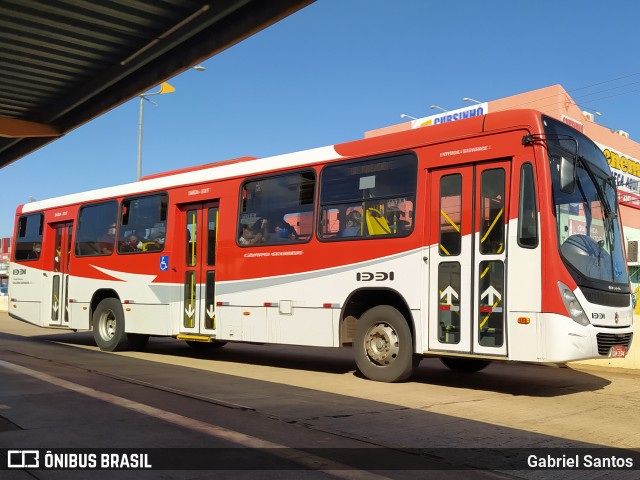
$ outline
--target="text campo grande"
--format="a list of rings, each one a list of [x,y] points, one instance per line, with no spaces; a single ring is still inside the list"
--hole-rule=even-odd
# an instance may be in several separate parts
[[[275,257],[282,256],[299,256],[305,253],[302,251],[283,251],[279,252],[275,251],[273,252],[267,252],[247,253],[242,256],[245,258],[266,257],[277,256]]]
[[[53,453],[48,451],[43,455],[44,467],[50,469],[152,469],[153,467],[150,463],[148,454],[138,453],[102,453],[98,454],[92,453]]]
[[[634,459],[627,457],[619,457],[614,455],[602,457],[588,454],[582,455],[563,455],[561,456],[544,455],[546,456],[528,455],[527,462],[528,467],[533,468],[564,469],[587,469],[591,468],[596,469],[629,469],[634,467]]]

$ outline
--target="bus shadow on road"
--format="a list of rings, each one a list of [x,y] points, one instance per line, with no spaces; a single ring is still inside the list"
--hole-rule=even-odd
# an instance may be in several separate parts
[[[500,362],[493,362],[485,369],[479,372],[469,373],[453,371],[442,365],[438,359],[426,359],[421,362],[411,381],[455,388],[474,389],[518,396],[541,397],[551,397],[568,395],[581,392],[596,391],[604,388],[611,384],[611,380],[594,374],[557,366]]]
[[[572,369],[545,365],[493,362],[484,370],[474,373],[457,372],[445,367],[437,358],[424,358],[408,382],[429,385],[501,393],[515,396],[550,397],[569,395],[575,393],[601,390],[612,383],[605,374],[589,373]],[[180,341],[159,336],[150,340],[143,352],[166,357],[167,363],[172,363],[170,357],[190,358],[228,364],[242,364],[341,375],[351,373],[358,378],[364,378],[356,368],[350,348],[341,349],[241,343],[230,343],[221,348],[193,348]],[[82,347],[96,347],[91,333],[58,333],[34,337],[40,340]]]
[[[228,363],[253,365],[294,370],[334,374],[344,374],[355,371],[356,367],[350,351],[330,348],[285,346],[279,345],[238,343],[230,343],[223,347],[200,350],[186,346],[170,351],[184,357],[194,357]],[[146,351],[158,353],[150,343]]]

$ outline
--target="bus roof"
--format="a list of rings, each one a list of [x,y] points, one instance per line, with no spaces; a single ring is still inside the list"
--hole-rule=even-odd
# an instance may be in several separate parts
[[[357,140],[344,143],[295,152],[264,158],[244,157],[145,176],[140,181],[71,194],[21,205],[17,209],[18,214],[92,201],[168,189],[173,187],[194,185],[222,179],[246,176],[347,158],[380,154],[416,148],[435,141],[445,141],[481,133],[486,131],[517,126],[526,127],[540,122],[540,112],[533,110],[507,110],[461,120]]]

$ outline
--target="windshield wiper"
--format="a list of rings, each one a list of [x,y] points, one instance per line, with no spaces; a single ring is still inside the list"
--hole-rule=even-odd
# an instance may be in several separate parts
[[[612,208],[606,195],[602,187],[588,162],[583,156],[578,156],[577,159],[583,167],[587,173],[595,188],[599,198],[603,206],[605,216],[612,219],[618,217],[614,213]],[[611,182],[610,178],[606,178],[604,182]]]
[[[614,230],[613,220],[617,219],[617,214],[614,213],[602,185],[598,181],[598,179],[591,168],[588,161],[583,156],[579,155],[575,158],[582,166],[586,172],[594,186],[594,187],[602,205],[604,212],[605,233],[612,253],[615,247]],[[611,182],[610,176],[609,178],[604,179],[605,182]]]

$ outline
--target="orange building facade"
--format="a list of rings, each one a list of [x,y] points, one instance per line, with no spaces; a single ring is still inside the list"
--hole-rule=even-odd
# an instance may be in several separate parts
[[[451,121],[508,109],[523,108],[535,109],[560,120],[583,132],[597,144],[606,157],[618,187],[618,198],[621,209],[621,217],[626,243],[628,264],[632,287],[636,291],[640,290],[640,256],[639,252],[640,232],[640,144],[632,140],[624,130],[613,130],[597,123],[597,116],[582,109],[560,85],[552,86],[484,103],[478,103],[465,107],[366,132],[365,138]]]

